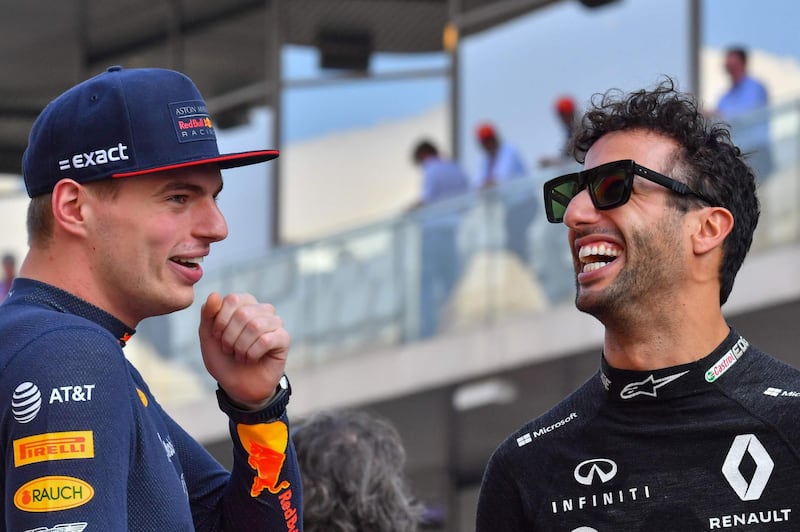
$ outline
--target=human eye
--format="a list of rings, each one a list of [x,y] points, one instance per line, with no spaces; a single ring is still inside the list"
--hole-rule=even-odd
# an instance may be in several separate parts
[[[176,203],[181,204],[185,204],[188,200],[188,195],[182,194],[174,194],[167,197],[167,201]]]

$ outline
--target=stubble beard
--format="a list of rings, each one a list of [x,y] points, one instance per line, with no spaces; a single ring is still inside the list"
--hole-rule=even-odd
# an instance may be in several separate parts
[[[682,267],[677,247],[679,242],[677,233],[680,225],[669,219],[662,220],[663,230],[655,231],[651,229],[637,230],[631,235],[630,244],[626,248],[626,264],[613,281],[603,290],[592,293],[582,289],[576,278],[576,291],[575,304],[577,309],[593,316],[606,326],[613,324],[624,326],[631,325],[641,322],[643,316],[650,316],[655,312],[660,312],[669,307],[669,291],[674,288],[676,280],[680,278]]]

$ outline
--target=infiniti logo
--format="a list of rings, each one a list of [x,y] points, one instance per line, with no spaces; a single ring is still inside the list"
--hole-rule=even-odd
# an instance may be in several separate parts
[[[614,478],[617,472],[617,466],[615,462],[609,459],[600,458],[583,461],[575,467],[574,474],[575,480],[580,484],[589,486],[593,484],[595,478],[599,479],[601,483],[605,483]]]

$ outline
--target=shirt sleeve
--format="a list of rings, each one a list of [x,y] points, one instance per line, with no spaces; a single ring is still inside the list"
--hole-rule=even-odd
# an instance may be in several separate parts
[[[278,418],[268,423],[241,425],[230,421],[234,445],[233,452],[234,463],[232,473],[227,471],[195,440],[170,418],[168,422],[185,475],[194,525],[197,532],[259,530],[274,532],[302,532],[302,492],[294,447],[288,435],[288,419],[285,412]]]
[[[501,530],[505,532],[535,532],[533,528],[525,522],[521,499],[515,482],[507,473],[501,447],[492,455],[487,466],[481,485],[477,509],[476,532],[493,532]]]

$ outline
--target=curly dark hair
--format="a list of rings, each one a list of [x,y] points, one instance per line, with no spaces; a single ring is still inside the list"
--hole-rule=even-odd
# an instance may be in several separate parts
[[[720,268],[720,305],[725,303],[732,289],[735,277],[751,245],[760,212],[759,202],[756,196],[755,176],[744,155],[733,143],[728,125],[705,116],[699,108],[696,99],[689,94],[678,91],[672,79],[667,77],[652,90],[641,90],[626,94],[616,89],[592,97],[590,110],[586,112],[571,140],[571,151],[577,161],[583,164],[587,152],[598,139],[609,132],[639,129],[654,132],[674,139],[680,147],[672,164],[672,177],[686,183],[689,187],[712,200],[714,205],[728,209],[734,217],[734,226],[723,245],[723,258]],[[675,196],[671,200],[673,206],[684,212],[701,201],[696,198]]]
[[[308,532],[412,532],[417,530],[423,509],[411,496],[403,472],[406,457],[399,434],[392,424],[387,421],[363,411],[344,410],[320,412],[299,423],[292,433],[300,467],[304,494],[304,529]]]

